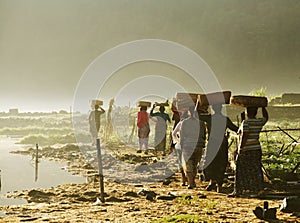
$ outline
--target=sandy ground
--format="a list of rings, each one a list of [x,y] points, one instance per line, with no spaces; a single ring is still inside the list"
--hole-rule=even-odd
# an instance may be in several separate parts
[[[300,222],[300,217],[299,213],[282,213],[278,207],[282,204],[282,199],[271,199],[274,195],[282,194],[282,191],[277,191],[272,188],[267,189],[263,199],[246,197],[240,198],[230,198],[226,196],[232,189],[232,185],[226,184],[222,193],[210,192],[204,191],[208,182],[201,182],[197,180],[197,188],[191,190],[180,185],[180,178],[178,173],[162,182],[158,182],[149,184],[132,184],[118,183],[105,179],[105,203],[99,202],[100,195],[98,177],[90,178],[89,182],[84,184],[67,184],[49,189],[35,189],[17,192],[8,194],[8,196],[27,200],[29,204],[14,206],[0,206],[0,210],[7,215],[0,217],[0,222],[114,222],[161,222],[164,217],[174,217],[173,221],[168,222],[189,222],[186,220],[178,221],[179,216],[196,215],[199,221],[188,221],[190,222],[265,222],[259,219],[253,214],[253,210],[258,206],[262,207],[264,201],[268,201],[270,207],[277,207],[277,219],[269,222]],[[88,165],[79,162],[80,155],[74,155],[74,151],[68,147],[68,153],[65,148],[60,151],[61,152],[73,154],[73,158],[69,161],[75,164],[71,167],[78,170],[78,166],[85,167],[83,172],[87,173]],[[49,150],[47,156],[41,152],[41,156],[45,158],[50,157],[58,159],[58,152],[50,155]]]

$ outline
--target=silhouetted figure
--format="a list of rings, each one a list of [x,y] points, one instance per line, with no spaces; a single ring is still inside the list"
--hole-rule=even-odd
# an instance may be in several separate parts
[[[167,121],[171,122],[170,119],[169,115],[165,113],[165,108],[164,106],[160,106],[159,108],[159,112],[154,113],[153,111],[156,106],[154,103],[153,106],[150,112],[150,116],[155,117],[156,117],[155,126],[155,131],[154,142],[156,151],[163,151],[163,155],[165,154],[166,144],[166,139]]]
[[[105,110],[101,107],[98,105],[93,105],[95,106],[91,108],[94,109],[90,112],[89,116],[89,120],[90,132],[92,137],[93,143],[94,145],[96,142],[97,137],[98,139],[98,135],[100,127],[100,122],[101,118],[100,116],[105,113]]]
[[[256,118],[258,107],[246,107],[246,119],[242,122],[239,131],[240,136],[241,134],[241,140],[239,145],[236,165],[235,182],[234,192],[230,196],[232,197],[241,195],[245,191],[247,190],[256,194],[263,189],[263,176],[261,160],[262,156],[262,151],[261,146],[259,140],[259,135],[262,128],[268,120],[268,113],[265,107],[262,107],[263,118]]]
[[[114,99],[111,99],[109,103],[109,107],[107,112],[106,123],[104,135],[105,135],[105,140],[108,141],[108,140],[113,134],[113,128],[112,119],[111,115],[114,103]]]
[[[182,152],[183,168],[187,177],[188,185],[188,189],[192,189],[196,186],[195,182],[195,178],[197,173],[197,168],[202,155],[202,151],[205,146],[206,128],[204,122],[199,120],[194,117],[194,106],[189,107],[189,113],[190,117],[183,120],[181,127],[180,134],[180,141]]]
[[[173,132],[179,122],[181,121],[180,113],[177,111],[173,111],[172,121],[174,121],[173,130]],[[178,142],[174,142],[174,140],[172,136],[172,135],[171,133],[170,144],[170,148],[171,150],[175,149],[175,144]]]
[[[210,115],[210,114],[205,115],[199,114],[199,119],[205,121],[207,124],[209,136],[210,137],[207,146],[205,153],[204,160],[204,166],[206,166],[204,172],[205,178],[210,180],[209,184],[206,189],[209,191],[215,189],[219,192],[222,187],[224,176],[226,169],[228,161],[228,137],[226,133],[226,129],[228,128],[236,133],[238,131],[238,127],[232,123],[230,119],[222,114],[222,104],[215,104],[211,106],[214,114]],[[212,119],[217,123],[225,123],[226,125],[223,131],[225,131],[221,134],[223,137],[221,145],[217,145],[215,136],[211,135],[210,134],[212,126]],[[209,164],[207,159],[210,154],[214,154],[216,151],[216,155],[213,160]],[[222,126],[221,126],[218,126],[220,131]]]
[[[187,184],[187,178],[183,169],[182,158],[182,151],[180,141],[180,132],[183,120],[189,117],[187,112],[184,112],[181,117],[181,119],[177,124],[173,130],[172,133],[172,142],[174,143],[174,147],[177,155],[178,161],[179,170],[181,174],[182,182],[182,186],[186,186]],[[179,112],[178,115],[179,117]]]

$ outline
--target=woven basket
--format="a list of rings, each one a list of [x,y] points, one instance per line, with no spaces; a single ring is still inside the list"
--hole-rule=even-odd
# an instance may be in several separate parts
[[[169,106],[169,102],[155,102],[155,105],[158,106]]]
[[[190,106],[195,106],[198,100],[198,95],[203,96],[203,94],[191,93],[177,93],[176,96],[176,107],[177,107],[179,111],[184,111],[188,110]],[[206,105],[202,106],[198,101],[197,109],[198,111],[203,110],[207,110],[207,106]]]
[[[92,106],[98,105],[101,106],[103,105],[103,101],[99,100],[95,100],[97,99],[93,100],[90,100],[91,107]]]
[[[267,107],[268,103],[268,101],[266,97],[248,96],[240,95],[236,95],[238,96],[232,96],[230,100],[231,104],[232,105],[246,107]]]
[[[151,102],[145,101],[140,101],[137,103],[137,107],[143,107],[141,106],[151,107]]]
[[[177,93],[176,96],[176,106],[180,112],[181,111],[188,110],[189,107],[191,106],[195,106],[196,102],[197,102],[198,94],[194,93]]]
[[[200,106],[205,106],[215,104],[228,104],[230,103],[231,91],[225,91],[221,92],[217,92],[203,95],[200,95]]]

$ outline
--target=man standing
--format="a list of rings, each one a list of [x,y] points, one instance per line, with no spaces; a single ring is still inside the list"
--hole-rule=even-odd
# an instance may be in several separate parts
[[[89,120],[90,132],[92,136],[93,144],[92,142],[93,146],[96,142],[97,137],[98,139],[98,135],[100,127],[100,116],[105,113],[105,110],[100,106],[96,104],[97,105],[92,106],[92,110],[89,115]]]

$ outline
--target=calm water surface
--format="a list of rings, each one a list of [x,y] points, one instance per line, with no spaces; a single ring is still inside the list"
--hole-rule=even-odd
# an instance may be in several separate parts
[[[82,183],[86,181],[85,177],[75,176],[61,169],[61,168],[66,166],[66,163],[57,162],[44,160],[39,160],[38,167],[38,172],[36,172],[35,161],[29,156],[27,156],[9,153],[11,151],[18,150],[22,149],[22,145],[14,144],[19,140],[3,136],[0,136],[0,163],[1,177],[0,200],[0,205],[14,205],[23,204],[27,202],[24,200],[14,199],[10,199],[6,198],[6,193],[16,191],[20,191],[26,189],[49,188],[60,184],[69,183]]]

